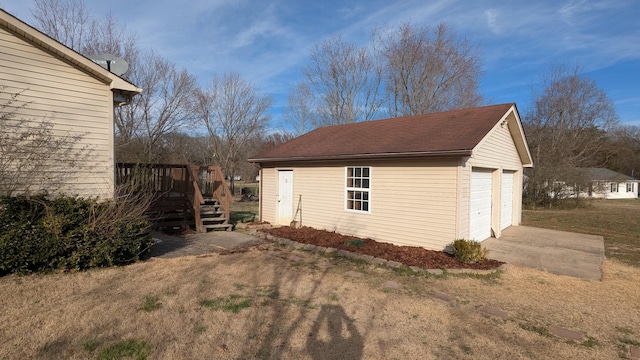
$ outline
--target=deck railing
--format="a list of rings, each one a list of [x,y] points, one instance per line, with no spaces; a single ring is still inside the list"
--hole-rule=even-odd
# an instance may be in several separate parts
[[[230,205],[233,201],[231,192],[226,182],[224,175],[219,166],[192,166],[193,172],[197,171],[198,176],[197,176],[200,181],[200,187],[202,194],[205,198],[212,198],[218,201],[224,210],[225,214],[224,215],[226,219],[230,219],[230,213],[229,211]]]
[[[209,198],[216,199],[223,209],[225,218],[229,221],[229,206],[232,201],[231,194],[220,167],[216,166],[199,166],[176,164],[148,164],[118,163],[116,169],[116,184],[133,184],[142,191],[148,191],[154,193],[154,200],[158,201],[164,198],[187,197],[193,210],[196,231],[203,232],[200,211],[200,206]]]

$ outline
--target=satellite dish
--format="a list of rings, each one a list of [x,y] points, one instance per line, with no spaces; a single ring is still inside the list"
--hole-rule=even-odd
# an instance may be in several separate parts
[[[128,65],[126,61],[113,55],[104,53],[101,54],[89,56],[90,59],[104,68],[116,75],[120,76],[124,74],[128,69]]]

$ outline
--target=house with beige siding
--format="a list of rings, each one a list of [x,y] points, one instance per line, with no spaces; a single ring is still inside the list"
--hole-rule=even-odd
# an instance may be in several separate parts
[[[463,238],[481,241],[493,236],[498,238],[505,228],[521,224],[523,168],[532,166],[532,161],[516,105],[512,103],[497,105],[319,128],[249,159],[260,166],[260,220],[277,225],[288,225],[294,220],[302,225],[385,242],[441,250],[454,240]]]
[[[50,125],[48,129],[53,139],[66,139],[69,148],[64,151],[58,151],[39,166],[38,171],[29,175],[31,186],[28,191],[51,190],[72,195],[112,197],[115,171],[114,136],[114,107],[126,103],[141,90],[132,84],[106,70],[86,57],[74,51],[4,11],[0,9],[0,100],[4,114],[2,131],[19,131],[11,126],[39,128],[45,122]]]

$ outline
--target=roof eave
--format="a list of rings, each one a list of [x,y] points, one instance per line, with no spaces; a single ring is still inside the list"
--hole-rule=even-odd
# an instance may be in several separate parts
[[[3,25],[17,35],[51,53],[59,57],[69,63],[81,69],[104,83],[109,85],[111,90],[119,90],[134,95],[139,93],[143,90],[138,88],[133,84],[110,72],[86,57],[36,29],[4,10],[0,9],[0,25]]]
[[[368,160],[387,159],[402,159],[409,158],[432,157],[454,157],[471,156],[472,152],[471,150],[449,150],[445,151],[410,152],[392,153],[358,154],[310,156],[261,158],[252,158],[247,161],[254,163],[268,163],[291,162],[322,161],[335,161],[358,160],[364,159]]]

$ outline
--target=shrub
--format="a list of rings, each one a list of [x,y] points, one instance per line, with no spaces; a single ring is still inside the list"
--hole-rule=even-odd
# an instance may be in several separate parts
[[[150,235],[151,229],[149,221],[145,218],[140,216],[134,206],[117,201],[106,201],[100,202],[96,199],[62,196],[50,199],[45,193],[31,197],[21,196],[0,198],[0,276],[11,273],[45,272],[59,270],[82,270],[94,267],[103,267],[130,263],[146,256],[153,242]]]
[[[471,240],[459,239],[452,242],[452,252],[455,258],[462,262],[471,264],[472,263],[480,263],[486,260],[486,256],[488,252],[487,249],[483,248],[479,242]]]

